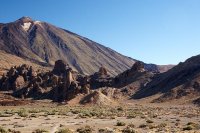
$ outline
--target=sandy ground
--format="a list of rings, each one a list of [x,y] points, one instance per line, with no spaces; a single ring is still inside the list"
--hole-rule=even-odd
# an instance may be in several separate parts
[[[112,132],[120,133],[124,129],[130,124],[135,125],[133,129],[139,133],[149,133],[160,132],[164,133],[169,132],[191,132],[200,133],[200,108],[194,106],[188,105],[152,104],[125,102],[128,104],[122,106],[114,107],[96,107],[98,106],[90,107],[81,107],[83,106],[72,107],[65,105],[59,105],[48,103],[33,104],[24,106],[1,106],[0,109],[1,113],[0,118],[0,126],[7,130],[10,129],[24,133],[31,133],[37,129],[44,129],[50,133],[54,133],[60,129],[64,129],[67,128],[75,132],[79,128],[88,125],[92,128],[94,133],[98,133],[99,129],[107,129],[112,130]],[[80,115],[89,113],[97,111],[95,112],[99,111],[105,115],[99,116],[88,116],[80,117]],[[188,131],[182,130],[189,125],[189,121],[192,125],[193,129]],[[27,116],[20,116],[19,113],[20,109],[26,112]],[[117,122],[123,122],[126,124],[123,126],[116,126]],[[127,117],[131,114],[129,113],[134,114],[134,117]],[[74,112],[78,110],[80,112]]]

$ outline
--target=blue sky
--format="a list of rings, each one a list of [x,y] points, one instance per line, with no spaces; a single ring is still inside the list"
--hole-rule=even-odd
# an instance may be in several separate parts
[[[48,22],[86,37],[113,49],[125,55],[148,63],[165,64],[176,64],[194,55],[200,54],[200,0],[1,0],[0,15],[0,22],[4,23],[13,21],[23,16],[29,16],[36,20],[40,20]]]

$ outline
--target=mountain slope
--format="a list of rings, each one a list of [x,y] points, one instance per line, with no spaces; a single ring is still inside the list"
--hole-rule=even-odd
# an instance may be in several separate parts
[[[111,75],[116,75],[124,71],[129,68],[134,64],[135,60],[128,57],[122,55],[109,48],[103,46],[86,38],[80,36],[73,33],[54,26],[45,22],[35,21],[28,17],[24,17],[14,22],[5,24],[0,24],[0,49],[8,53],[27,59],[36,63],[45,63],[53,65],[56,60],[61,59],[65,61],[71,67],[75,70],[79,71],[81,73],[87,74],[91,74],[95,72],[102,66],[106,67],[108,71]]]
[[[170,70],[165,73],[160,74],[156,77],[145,87],[139,91],[134,95],[134,98],[142,98],[158,94],[162,95],[157,99],[154,101],[166,101],[186,97],[194,99],[200,97],[200,55],[196,56],[192,57],[187,60],[183,63],[180,63],[176,66]]]
[[[26,60],[17,56],[10,54],[9,54],[5,52],[0,50],[0,76],[4,74],[5,72],[6,74],[6,71],[10,69],[10,67],[14,66],[18,66],[24,64],[28,64],[37,70],[39,69],[39,70],[43,69],[48,70],[51,68],[45,66],[45,68],[41,63],[40,65],[32,62],[28,60]]]

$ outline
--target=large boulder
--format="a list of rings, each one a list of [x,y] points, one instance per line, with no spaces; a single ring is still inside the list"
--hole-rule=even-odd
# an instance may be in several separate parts
[[[131,70],[133,71],[137,71],[141,72],[145,71],[145,66],[143,62],[139,61],[138,61],[132,66]]]
[[[66,64],[61,60],[57,60],[55,63],[54,69],[53,69],[52,73],[58,75],[60,75],[66,73],[67,68],[66,70]]]
[[[108,73],[106,69],[107,68],[101,67],[100,67],[99,71],[90,76],[90,83],[91,89],[95,89],[107,86],[111,86],[112,85],[112,81],[113,79]]]

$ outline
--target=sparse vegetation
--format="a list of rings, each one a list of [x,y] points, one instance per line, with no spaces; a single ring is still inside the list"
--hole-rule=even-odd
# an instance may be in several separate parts
[[[76,131],[79,133],[89,133],[93,132],[106,133],[120,132],[125,133],[134,133],[141,130],[142,131],[148,130],[151,131],[157,130],[159,132],[164,131],[167,129],[174,132],[177,131],[185,131],[189,130],[196,131],[200,129],[198,121],[187,122],[184,126],[182,122],[177,121],[177,119],[180,119],[179,116],[172,118],[164,118],[164,120],[168,119],[167,123],[160,123],[161,119],[163,119],[162,114],[166,112],[161,111],[157,118],[152,118],[153,114],[160,111],[160,109],[156,110],[152,108],[147,107],[143,107],[131,108],[124,107],[122,112],[121,109],[113,107],[84,107],[80,106],[70,107],[57,106],[57,108],[51,108],[47,107],[40,109],[41,108],[35,109],[27,109],[29,108],[23,109],[23,108],[12,110],[0,110],[1,114],[5,114],[5,118],[3,118],[0,122],[5,123],[12,121],[12,119],[16,119],[18,121],[23,121],[20,123],[13,123],[13,128],[20,129],[28,125],[23,122],[24,120],[33,121],[37,121],[40,119],[34,119],[38,117],[44,120],[47,124],[57,119],[62,121],[64,120],[68,120],[68,118],[74,120],[72,121],[74,124],[76,120],[81,122],[74,125],[76,126],[71,129],[78,129]],[[97,122],[102,121],[106,121],[109,123],[107,128],[102,128],[98,129],[98,124],[89,122],[89,120],[93,121],[94,119],[98,119]],[[63,125],[61,124],[59,128],[62,128],[55,133],[73,133],[70,129],[65,129],[65,124]],[[16,131],[9,129],[5,133],[20,133],[20,131]],[[32,132],[36,133],[41,132],[47,133],[46,130],[39,129]],[[141,118],[142,115],[146,118],[141,120],[145,122],[143,123],[139,122],[138,124],[136,121]],[[7,114],[15,115],[19,115],[20,117],[16,116],[12,118],[13,117],[7,117]],[[137,118],[128,119],[128,116],[132,115]],[[82,126],[85,122],[86,123],[91,126]],[[176,129],[169,129],[173,126],[171,125],[176,126]],[[109,126],[117,126],[114,128],[109,128]],[[8,128],[7,125],[2,125],[3,127]],[[184,113],[181,113],[181,116],[185,116]],[[117,123],[113,125],[112,121]],[[73,119],[77,117],[79,120]],[[117,119],[115,121],[112,117]],[[53,115],[47,115],[51,114]],[[120,116],[120,121],[119,119]]]
[[[157,126],[159,128],[163,128],[167,126],[167,124],[166,123],[162,123]]]

